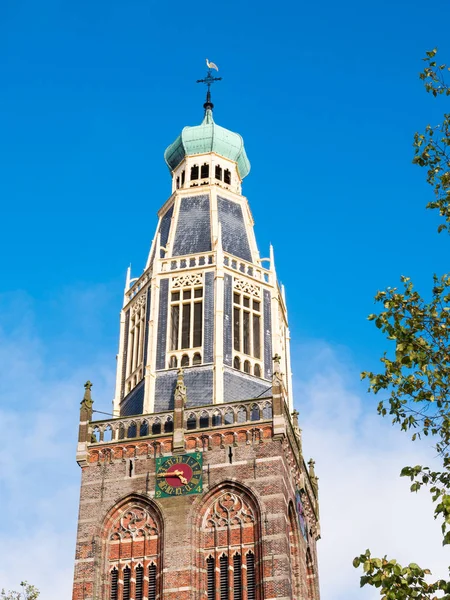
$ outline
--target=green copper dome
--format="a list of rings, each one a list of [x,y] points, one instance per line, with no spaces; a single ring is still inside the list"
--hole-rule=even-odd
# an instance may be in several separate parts
[[[211,109],[207,108],[205,112],[205,116],[201,125],[190,127],[191,126],[184,127],[180,135],[166,150],[164,156],[169,169],[173,171],[186,156],[214,152],[237,163],[238,171],[241,179],[247,176],[250,170],[250,163],[246,154],[242,137],[238,134],[215,124]]]

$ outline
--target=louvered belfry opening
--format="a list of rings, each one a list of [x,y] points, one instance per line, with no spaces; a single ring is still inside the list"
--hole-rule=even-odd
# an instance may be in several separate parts
[[[207,501],[202,512],[202,529],[203,564],[200,568],[205,575],[204,583],[202,587],[207,594],[208,600],[258,600],[262,597],[258,584],[257,570],[258,566],[255,557],[259,550],[258,542],[261,538],[258,534],[260,521],[257,506],[240,491],[222,490]]]
[[[118,572],[117,568],[115,568],[111,571],[110,576],[110,600],[118,600]]]
[[[249,552],[246,557],[247,561],[247,600],[254,600],[257,598],[256,593],[256,587],[255,564],[255,557],[253,553]]]
[[[228,569],[228,557],[224,554],[219,558],[220,568],[220,600],[229,600],[229,592]]]
[[[143,600],[143,592],[144,574],[144,570],[141,564],[136,569],[135,592],[135,600]]]
[[[156,586],[156,563],[151,563],[148,568],[148,600],[156,600],[157,589]]]
[[[206,561],[207,565],[207,594],[208,600],[216,600],[215,595],[216,588],[215,583],[215,561],[213,557],[209,556]]]
[[[123,581],[122,600],[130,600],[130,595],[131,589],[130,591],[131,581],[131,570],[128,566],[123,569]]]
[[[235,554],[233,557],[233,587],[234,595],[233,600],[242,600],[242,563],[240,554]]]
[[[159,585],[159,576],[161,561],[161,526],[156,513],[150,503],[130,501],[114,511],[107,521],[107,537],[108,541],[106,558],[109,574],[109,590],[105,597],[111,600],[157,600],[160,594]]]

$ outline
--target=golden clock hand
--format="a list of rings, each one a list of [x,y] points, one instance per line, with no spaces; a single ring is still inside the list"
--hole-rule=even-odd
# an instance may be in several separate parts
[[[168,477],[172,476],[177,477],[179,478],[182,484],[186,485],[188,482],[186,478],[184,476],[182,471],[178,470],[174,470],[174,471],[159,473],[156,475],[159,477]]]

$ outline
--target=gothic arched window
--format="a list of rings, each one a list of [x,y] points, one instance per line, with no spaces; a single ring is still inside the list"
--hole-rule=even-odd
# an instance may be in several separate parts
[[[259,511],[256,505],[245,492],[237,489],[222,490],[208,499],[201,513],[201,549],[199,566],[204,578],[201,589],[206,593],[207,600],[243,600],[244,596],[248,600],[256,600],[260,598],[259,574],[259,565],[258,561],[260,536],[259,532],[260,524]]]
[[[208,178],[209,176],[209,165],[206,163],[204,163],[201,167],[201,179]]]
[[[300,563],[299,559],[300,545],[300,540],[298,524],[298,518],[292,503],[289,504],[289,519],[288,523],[289,529],[289,542],[291,562],[290,560],[291,568],[291,588],[292,598],[295,600],[301,598],[300,575]]]
[[[222,180],[222,167],[221,169],[220,165],[216,165],[215,168],[215,178],[219,180]]]
[[[121,506],[115,509],[107,519],[106,524],[105,538],[107,542],[105,553],[108,591],[105,597],[109,600],[155,600],[160,591],[161,555],[161,522],[157,513],[151,504],[142,500],[130,500]]]
[[[198,165],[193,165],[191,168],[191,175],[190,179],[193,180],[197,180],[199,177],[199,169]]]
[[[186,429],[191,430],[196,429],[197,425],[197,421],[196,417],[194,413],[192,413],[188,416],[186,425],[187,425]]]
[[[225,169],[224,174],[224,183],[229,184],[231,184],[231,172],[227,169]]]

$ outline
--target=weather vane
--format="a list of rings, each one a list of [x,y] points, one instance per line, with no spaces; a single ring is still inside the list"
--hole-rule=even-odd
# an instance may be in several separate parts
[[[214,68],[217,72],[219,70],[216,64],[206,59],[206,63],[208,70],[206,77],[203,79],[197,80],[197,83],[203,83],[207,86],[207,90],[206,101],[204,105],[205,110],[209,108],[209,109],[213,109],[213,105],[211,101],[211,94],[210,89],[212,84],[223,79],[220,77],[215,77],[212,75],[212,71]]]

